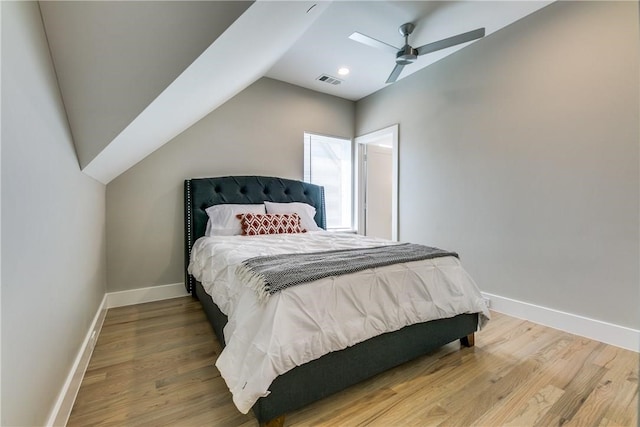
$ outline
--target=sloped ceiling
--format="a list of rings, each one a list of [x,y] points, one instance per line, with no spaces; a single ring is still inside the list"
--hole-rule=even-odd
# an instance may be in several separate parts
[[[347,39],[354,30],[398,46],[404,44],[396,28],[405,21],[417,24],[409,43],[416,46],[480,27],[486,27],[487,35],[549,4],[550,0],[528,1],[354,1],[299,1],[44,1],[39,4],[81,169],[85,173],[106,184],[261,77],[266,76],[351,100],[357,100],[384,87],[386,78],[395,61],[389,54]],[[402,72],[402,78],[478,40],[421,57]],[[353,71],[338,87],[319,82],[315,78],[323,73],[334,75],[342,65]]]
[[[121,132],[250,6],[252,2],[234,1],[223,2],[107,1],[43,1],[40,6],[54,64],[75,143],[80,165],[83,169],[92,160]]]
[[[262,76],[323,11],[329,3],[264,1],[239,6],[234,2],[98,2],[40,2],[43,20],[82,171],[105,184],[112,180]],[[191,61],[180,52],[191,39],[199,48],[190,50]],[[181,62],[179,66],[166,67],[176,56]],[[216,27],[214,31],[191,31],[198,27]],[[145,54],[148,50],[161,51],[167,47],[169,53]],[[162,84],[142,82],[155,79],[162,80]],[[193,33],[197,36],[177,36],[181,32]],[[173,38],[185,37],[181,43],[173,43]],[[158,71],[169,67],[173,72]],[[107,60],[104,52],[112,52]]]

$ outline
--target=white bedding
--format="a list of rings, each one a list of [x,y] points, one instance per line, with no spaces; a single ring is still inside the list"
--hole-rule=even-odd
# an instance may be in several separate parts
[[[233,402],[242,413],[247,413],[258,398],[268,395],[268,388],[276,377],[299,365],[318,358],[329,352],[339,350],[383,333],[397,330],[411,324],[468,313],[480,313],[480,326],[488,320],[489,314],[479,290],[454,256],[392,265],[341,276],[327,278],[288,288],[271,296],[266,303],[259,302],[257,293],[237,280],[235,269],[244,260],[254,256],[380,246],[393,242],[350,234],[319,231],[310,233],[251,236],[229,236],[201,237],[193,246],[189,271],[200,282],[229,320],[224,330],[226,346],[215,363],[233,395]]]

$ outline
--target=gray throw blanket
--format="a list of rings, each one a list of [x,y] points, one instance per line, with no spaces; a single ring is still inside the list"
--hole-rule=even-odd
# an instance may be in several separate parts
[[[269,256],[261,256],[247,259],[239,266],[236,273],[241,280],[245,282],[257,292],[261,301],[265,300],[271,295],[283,289],[296,285],[328,277],[358,272],[366,269],[407,262],[450,256],[459,257],[456,253],[417,244],[406,243],[378,247],[291,254],[285,254]]]

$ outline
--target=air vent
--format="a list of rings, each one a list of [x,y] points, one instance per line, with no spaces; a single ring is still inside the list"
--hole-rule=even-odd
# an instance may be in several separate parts
[[[342,83],[342,80],[336,78],[325,74],[323,74],[316,79],[317,80],[334,85],[338,85]]]

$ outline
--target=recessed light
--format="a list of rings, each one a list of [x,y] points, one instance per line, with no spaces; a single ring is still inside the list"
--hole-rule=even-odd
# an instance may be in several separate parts
[[[350,70],[348,68],[344,67],[343,67],[338,70],[338,74],[344,76],[349,74]]]

